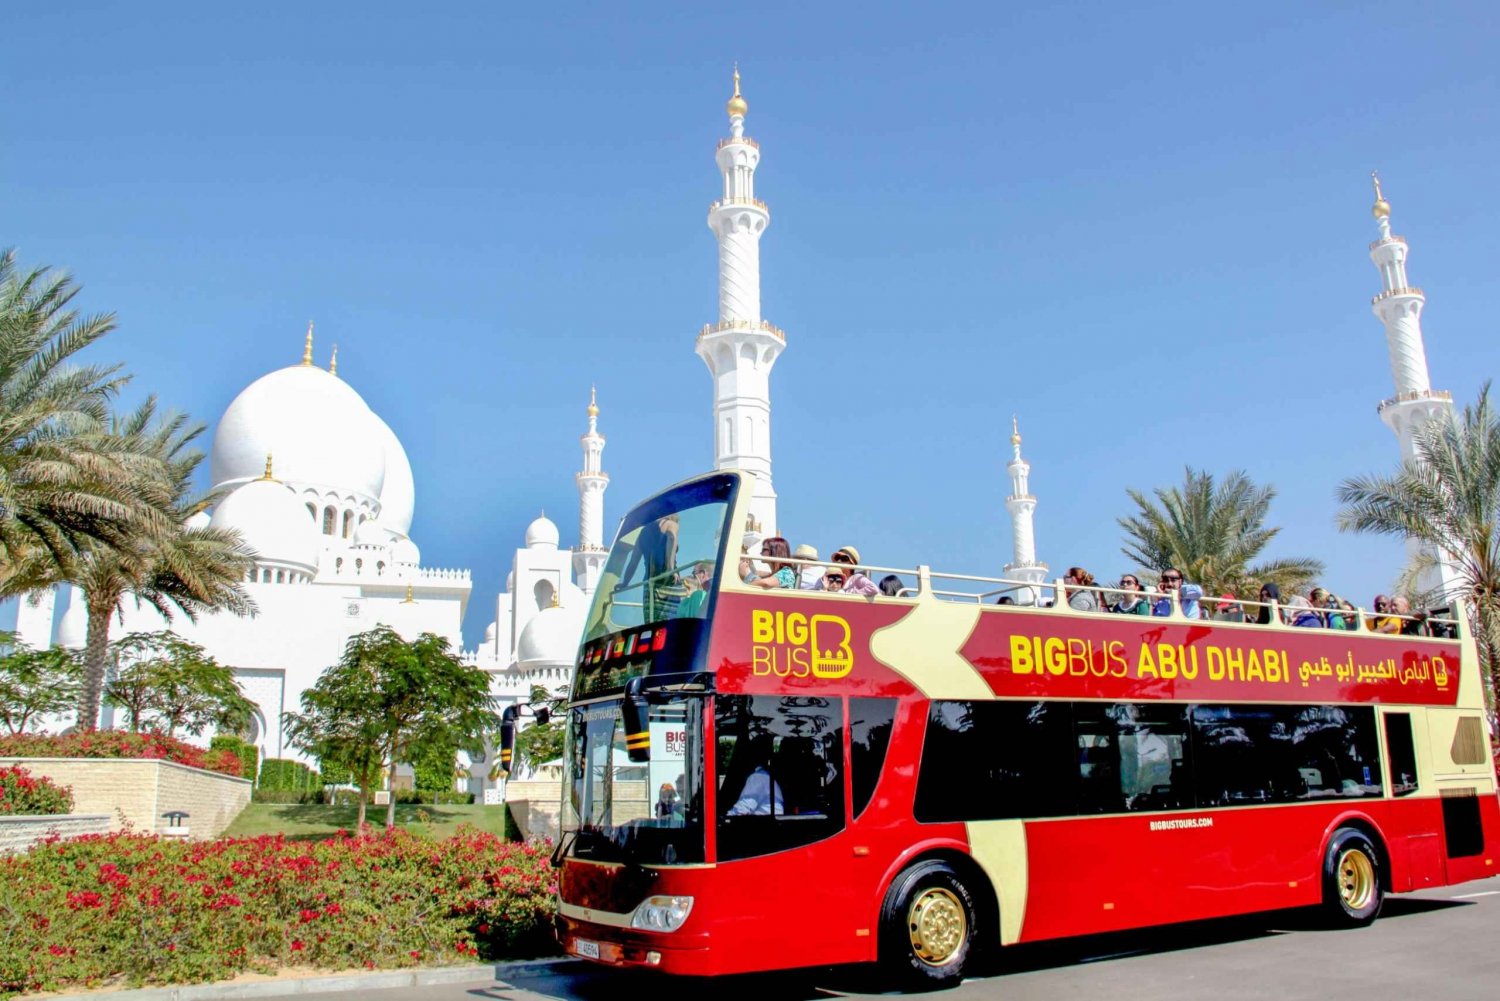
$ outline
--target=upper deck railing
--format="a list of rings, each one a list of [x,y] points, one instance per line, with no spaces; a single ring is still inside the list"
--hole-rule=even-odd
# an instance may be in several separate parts
[[[930,567],[900,568],[861,564],[855,567],[878,582],[882,575],[901,576],[904,587],[894,596],[880,596],[872,600],[913,600],[928,595],[938,600],[978,604],[999,612],[1003,609],[1061,615],[1118,617],[1107,609],[1121,601],[1125,593],[1119,587],[1070,585],[1061,580],[1041,582],[975,575],[934,572]],[[1174,593],[1144,589],[1135,593],[1155,606],[1161,599],[1170,597],[1167,620],[1261,629],[1305,630],[1313,627],[1292,625],[1295,615],[1308,611],[1320,618],[1320,628],[1371,635],[1418,635],[1438,639],[1456,639],[1463,629],[1459,616],[1430,614],[1400,615],[1388,612],[1371,612],[1359,607],[1353,609],[1305,608],[1284,603],[1204,595],[1196,601],[1205,614],[1195,617],[1186,616]],[[1078,594],[1093,594],[1099,605],[1098,611],[1079,609],[1069,602]],[[850,593],[798,590],[795,594],[859,600],[859,596]],[[778,561],[798,566],[830,567],[828,561],[788,557]],[[1396,623],[1396,630],[1376,628],[1377,623]],[[753,557],[756,563],[766,563],[765,557]],[[1268,622],[1258,622],[1264,609]],[[1331,624],[1334,616],[1341,620],[1338,626]],[[1238,610],[1244,618],[1232,617]],[[1009,596],[1013,602],[999,601]]]

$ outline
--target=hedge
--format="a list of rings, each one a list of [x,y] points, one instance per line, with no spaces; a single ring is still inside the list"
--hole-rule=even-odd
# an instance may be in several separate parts
[[[261,766],[258,784],[261,789],[272,791],[314,791],[321,790],[323,784],[320,775],[301,762],[290,759],[266,758]]]
[[[227,750],[237,755],[241,763],[241,775],[245,777],[254,778],[258,775],[258,748],[253,744],[233,735],[219,735],[210,739],[210,750],[220,749]]]
[[[0,767],[0,816],[51,816],[71,813],[73,809],[73,799],[70,787],[60,786],[45,777],[31,775],[24,767]]]
[[[270,973],[287,966],[329,969],[389,968],[550,954],[558,947],[552,930],[557,886],[546,843],[514,844],[466,827],[449,840],[429,841],[398,830],[311,842],[289,841],[280,835],[190,843],[125,833],[46,842],[26,854],[0,858],[0,999],[21,992],[214,981],[249,971]]]
[[[79,731],[64,735],[53,735],[30,733],[0,735],[0,757],[127,758],[157,759],[220,772],[235,777],[243,776],[242,765],[238,756],[223,749],[208,751],[160,733],[104,730],[100,731]]]

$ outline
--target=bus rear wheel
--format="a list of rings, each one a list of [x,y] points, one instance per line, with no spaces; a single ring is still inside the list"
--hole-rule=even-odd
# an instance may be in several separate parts
[[[1377,917],[1383,902],[1380,868],[1380,855],[1369,837],[1361,831],[1351,828],[1339,828],[1330,840],[1323,867],[1323,910],[1332,923],[1339,926],[1362,926],[1370,924]]]
[[[976,910],[972,895],[951,865],[935,860],[916,864],[900,874],[892,884],[882,905],[879,947],[881,964],[904,988],[931,989],[952,986],[961,980],[972,949]]]

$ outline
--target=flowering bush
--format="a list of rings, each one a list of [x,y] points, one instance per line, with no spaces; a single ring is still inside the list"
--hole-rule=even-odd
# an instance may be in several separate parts
[[[58,815],[73,812],[73,799],[70,787],[61,787],[44,777],[32,777],[25,768],[0,766],[0,815]]]
[[[136,733],[118,730],[72,732],[63,736],[31,733],[0,735],[0,757],[133,758],[158,759],[221,772],[234,777],[241,777],[241,764],[238,756],[227,750],[208,751],[172,737],[152,732]]]
[[[300,843],[277,836],[186,843],[127,833],[45,842],[26,854],[0,860],[0,998],[19,992],[120,984],[207,982],[249,970],[269,972],[282,965],[382,968],[542,954],[556,948],[552,928],[557,888],[547,846],[507,842],[467,827],[451,839],[430,842],[402,830]]]

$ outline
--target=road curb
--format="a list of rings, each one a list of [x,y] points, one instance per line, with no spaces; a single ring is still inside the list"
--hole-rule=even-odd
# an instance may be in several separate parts
[[[360,973],[334,973],[330,975],[234,983],[229,982],[57,995],[49,996],[45,1001],[221,1001],[294,995],[416,987],[447,984],[475,983],[543,975],[582,961],[560,957],[551,959]]]

